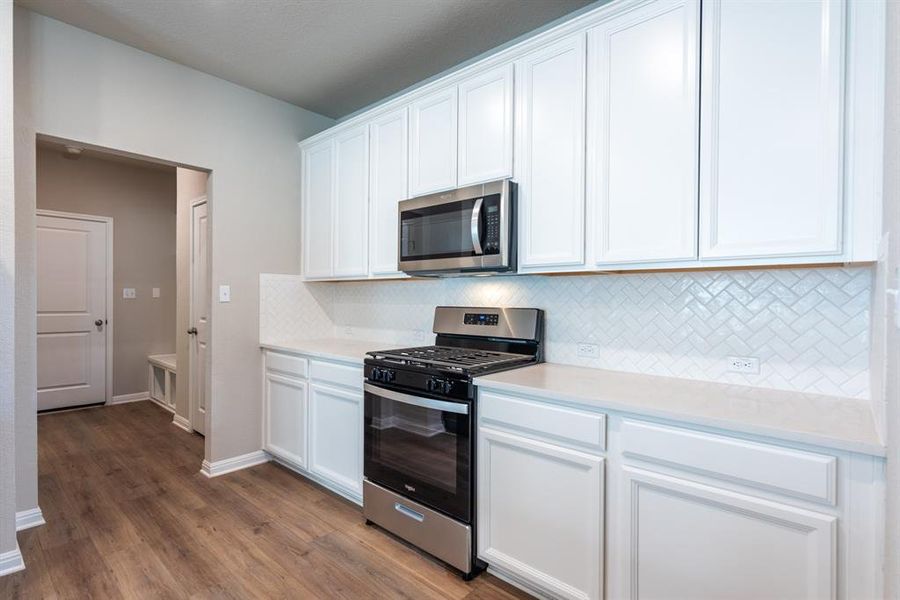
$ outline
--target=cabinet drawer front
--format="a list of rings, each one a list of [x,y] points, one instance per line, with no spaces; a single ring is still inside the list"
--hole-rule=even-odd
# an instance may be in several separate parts
[[[498,426],[526,432],[535,437],[557,442],[562,442],[597,451],[605,451],[606,441],[606,415],[588,412],[529,400],[498,395],[490,392],[480,392],[479,397],[479,408],[481,420]]]
[[[277,371],[299,377],[306,377],[308,372],[308,360],[302,357],[272,352],[266,352],[265,359],[265,366],[267,370],[273,371]]]
[[[310,369],[311,378],[317,381],[326,382],[356,389],[362,389],[364,377],[362,367],[313,360]]]
[[[803,499],[818,501],[832,505],[836,504],[836,457],[763,444],[696,431],[679,429],[626,419],[622,425],[622,448],[626,456],[673,466]]]

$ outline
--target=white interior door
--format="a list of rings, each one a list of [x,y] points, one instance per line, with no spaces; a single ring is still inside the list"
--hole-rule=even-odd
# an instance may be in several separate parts
[[[191,426],[197,432],[205,435],[206,428],[209,352],[209,272],[208,249],[208,205],[205,199],[192,203],[191,254],[191,327],[189,331],[192,335],[190,358],[190,390]]]
[[[44,214],[37,215],[37,393],[38,411],[104,402],[108,399],[107,354],[107,311],[110,280],[108,246],[111,234],[107,220]]]

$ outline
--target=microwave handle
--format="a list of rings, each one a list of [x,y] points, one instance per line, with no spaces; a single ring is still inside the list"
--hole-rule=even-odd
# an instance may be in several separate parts
[[[482,255],[483,251],[481,243],[481,214],[483,203],[483,198],[478,198],[475,202],[472,213],[471,222],[471,236],[474,249],[476,255]]]

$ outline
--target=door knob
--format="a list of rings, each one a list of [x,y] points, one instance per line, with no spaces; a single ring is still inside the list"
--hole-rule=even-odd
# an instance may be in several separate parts
[[[193,327],[189,329],[188,328],[187,333],[190,335],[196,335],[198,332],[196,327]]]
[[[103,321],[102,319],[98,319],[94,321],[95,326],[100,327],[103,325]]]

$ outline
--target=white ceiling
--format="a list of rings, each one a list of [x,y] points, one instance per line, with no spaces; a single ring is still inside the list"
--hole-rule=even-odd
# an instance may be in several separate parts
[[[591,0],[60,0],[17,0],[18,4],[45,15],[334,118],[342,117],[588,4]]]

